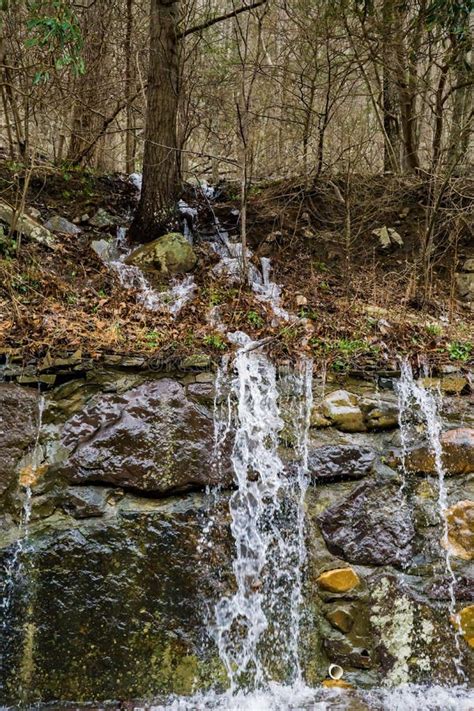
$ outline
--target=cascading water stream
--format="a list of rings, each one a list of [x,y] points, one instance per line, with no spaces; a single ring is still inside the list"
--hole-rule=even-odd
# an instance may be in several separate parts
[[[283,385],[299,405],[293,409],[293,424],[297,462],[293,471],[289,472],[278,455],[278,437],[284,425],[279,408],[276,369],[245,334],[235,333],[229,337],[240,346],[233,365],[234,373],[230,382],[231,396],[227,399],[228,411],[223,426],[216,428],[221,436],[230,430],[228,423],[235,419],[235,426],[232,459],[237,489],[230,498],[231,530],[235,545],[233,568],[236,589],[234,593],[221,598],[215,608],[215,637],[220,657],[225,667],[230,683],[230,694],[261,691],[272,679],[275,669],[287,684],[302,680],[299,659],[299,631],[302,599],[303,569],[306,557],[304,534],[304,501],[307,485],[307,438],[311,405],[311,363],[305,363],[301,370],[283,378]],[[235,398],[235,412],[230,412]]]
[[[126,289],[133,289],[137,291],[137,301],[149,311],[156,312],[168,312],[175,317],[183,307],[193,296],[197,288],[192,275],[187,275],[182,279],[173,279],[170,284],[170,288],[163,291],[155,290],[141,269],[137,266],[126,264],[124,260],[132,251],[126,240],[126,228],[118,228],[115,243],[110,243],[105,240],[101,240],[93,243],[94,249],[104,263],[116,273],[121,284]]]
[[[451,557],[448,536],[448,522],[447,517],[448,499],[445,481],[446,474],[443,462],[441,438],[442,428],[439,412],[441,397],[441,393],[428,390],[420,383],[414,379],[412,370],[408,361],[404,360],[401,365],[401,375],[398,388],[399,400],[399,413],[400,435],[402,446],[402,463],[403,481],[400,493],[404,493],[406,477],[406,458],[410,433],[410,425],[414,415],[420,419],[424,425],[430,448],[433,452],[435,468],[438,480],[438,508],[443,527],[442,541],[445,552],[445,563],[446,571],[449,577],[449,611],[451,619],[457,619],[455,590],[456,580],[451,563]],[[455,639],[457,655],[453,660],[458,678],[465,681],[466,677],[461,662],[462,656],[458,630],[455,630]]]

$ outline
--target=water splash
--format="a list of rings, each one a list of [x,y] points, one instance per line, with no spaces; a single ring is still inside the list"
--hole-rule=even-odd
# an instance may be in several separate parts
[[[215,607],[215,637],[220,657],[228,674],[231,695],[265,688],[275,672],[286,677],[285,681],[293,683],[301,679],[299,660],[299,631],[302,591],[302,571],[306,555],[304,543],[304,500],[307,484],[307,438],[311,398],[311,364],[305,364],[300,373],[295,373],[287,379],[285,386],[292,384],[295,402],[303,400],[294,425],[298,435],[295,449],[298,461],[296,472],[288,472],[278,454],[278,438],[284,424],[279,411],[276,369],[244,333],[235,333],[228,337],[240,346],[235,358],[230,385],[231,395],[227,400],[229,410],[224,422],[235,421],[232,461],[237,489],[230,498],[231,530],[235,545],[233,566],[236,588],[235,592],[220,599]],[[216,429],[220,436],[230,429],[226,424]],[[236,411],[231,411],[234,398]]]
[[[155,290],[139,267],[125,263],[125,259],[132,251],[126,241],[126,228],[118,228],[115,242],[111,243],[105,240],[100,240],[93,243],[93,248],[105,264],[116,273],[122,286],[126,289],[132,289],[137,291],[137,301],[146,309],[153,312],[169,312],[174,318],[192,298],[197,288],[193,275],[187,275],[182,280],[176,279],[171,280],[169,289],[162,291]]]
[[[163,703],[155,704],[149,707],[141,707],[143,711],[338,711],[361,709],[376,711],[472,711],[474,698],[473,691],[460,686],[447,688],[442,686],[405,685],[392,689],[376,689],[369,691],[358,690],[341,693],[338,689],[311,688],[303,685],[286,686],[272,682],[266,691],[257,691],[251,694],[238,693],[232,698],[215,693],[197,694],[190,698],[174,697]]]
[[[456,580],[451,563],[451,557],[448,539],[449,530],[447,517],[448,499],[445,480],[446,474],[443,462],[441,437],[442,427],[440,415],[441,395],[440,391],[427,390],[422,384],[414,379],[412,370],[408,361],[404,360],[401,365],[401,374],[399,386],[399,412],[400,434],[402,446],[402,469],[404,480],[406,476],[406,461],[411,423],[419,420],[424,425],[429,445],[434,457],[434,461],[438,482],[438,505],[439,515],[443,525],[442,541],[445,552],[445,565],[449,578],[449,611],[451,619],[457,619],[455,590]],[[453,660],[458,678],[465,681],[466,677],[461,663],[462,657],[460,641],[460,630],[455,630],[455,640],[457,655]]]

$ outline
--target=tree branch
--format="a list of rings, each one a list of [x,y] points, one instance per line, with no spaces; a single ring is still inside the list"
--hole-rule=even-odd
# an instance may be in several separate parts
[[[239,8],[228,13],[211,19],[207,21],[178,33],[177,38],[182,39],[191,34],[198,32],[216,24],[236,16],[242,13],[256,8],[266,3],[268,0],[258,0],[250,5]]]

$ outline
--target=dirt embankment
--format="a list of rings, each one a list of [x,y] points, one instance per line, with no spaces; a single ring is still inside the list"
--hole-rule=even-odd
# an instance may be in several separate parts
[[[258,300],[248,287],[237,288],[212,272],[216,257],[206,238],[215,216],[230,234],[239,231],[239,196],[232,186],[223,186],[213,206],[190,190],[184,197],[198,209],[195,243],[199,261],[194,273],[198,288],[194,298],[174,320],[170,315],[146,311],[132,291],[124,289],[91,248],[91,240],[114,234],[117,226],[126,226],[137,199],[137,191],[124,176],[99,176],[81,171],[43,168],[31,176],[26,193],[21,169],[6,163],[1,171],[0,198],[17,205],[23,191],[25,207],[34,209],[39,223],[58,214],[76,223],[82,231],[77,235],[58,235],[55,249],[23,239],[20,246],[7,234],[0,241],[0,356],[25,365],[75,355],[99,360],[107,355],[142,356],[147,360],[178,359],[195,352],[204,353],[217,360],[231,346],[210,322],[209,311],[217,305],[230,330],[243,329],[255,338],[268,338],[268,349],[283,360],[305,353],[338,372],[391,369],[400,353],[426,357],[432,364],[467,366],[474,355],[472,313],[456,300],[454,274],[459,263],[469,255],[469,241],[472,236],[472,183],[458,181],[449,187],[434,213],[432,186],[421,178],[361,177],[350,185],[334,177],[309,187],[287,181],[252,188],[249,206],[248,238],[256,264],[263,255],[272,258],[273,279],[282,285],[283,306],[300,317],[299,323],[275,325],[270,306]],[[112,223],[98,228],[89,222],[100,207],[108,212]],[[423,256],[428,226],[434,239],[427,271]],[[386,235],[398,236],[383,248],[380,230]]]

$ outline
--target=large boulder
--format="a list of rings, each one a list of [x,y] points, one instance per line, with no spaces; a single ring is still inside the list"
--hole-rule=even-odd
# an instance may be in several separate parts
[[[442,462],[447,475],[460,475],[474,473],[474,429],[463,427],[447,431],[441,435],[442,455]],[[435,475],[437,471],[434,451],[427,443],[414,448],[408,454],[405,459],[405,466],[407,471],[423,474]],[[401,455],[397,454],[391,460],[400,467],[402,461]]]
[[[229,578],[229,565],[224,540],[225,526],[215,526],[211,547],[202,546],[202,524],[209,501],[200,494],[190,494],[180,499],[160,501],[127,495],[115,503],[109,497],[106,515],[99,519],[91,509],[88,517],[50,516],[47,527],[30,525],[26,576],[34,569],[33,577],[27,578],[28,586],[34,584],[34,602],[25,590],[18,588],[9,611],[8,626],[0,626],[0,643],[4,664],[0,665],[0,703],[15,708],[40,702],[56,701],[64,709],[69,699],[84,703],[91,699],[122,699],[155,698],[168,693],[191,694],[196,684],[203,688],[215,683],[222,673],[215,648],[205,642],[203,626],[207,601],[222,588],[221,574]],[[12,548],[0,550],[0,565],[7,565]]]
[[[229,485],[232,481],[231,469],[225,457],[223,471],[218,471],[214,454],[214,426],[212,412],[202,404],[187,398],[185,388],[175,380],[166,378],[144,383],[121,394],[102,394],[92,399],[85,409],[73,416],[62,429],[62,445],[70,454],[59,466],[57,473],[72,483],[99,482],[133,490],[161,495],[203,488],[208,485]]]
[[[395,686],[412,682],[450,684],[463,681],[457,671],[460,656],[461,666],[469,673],[467,650],[464,646],[459,650],[446,607],[441,613],[438,605],[422,598],[409,584],[410,579],[384,572],[373,575],[368,581],[370,593],[370,621],[376,646],[375,652],[380,660],[383,683],[389,686]]]
[[[145,270],[157,271],[165,275],[171,275],[189,272],[195,267],[197,259],[196,255],[192,247],[183,235],[179,233],[169,233],[151,242],[141,246],[130,254],[125,261],[128,264],[140,267]]]
[[[323,481],[330,482],[361,479],[372,471],[375,455],[371,449],[355,445],[328,445],[309,450],[308,467],[312,480],[316,483]]]
[[[10,229],[15,223],[15,229],[38,243],[45,244],[50,247],[54,247],[56,242],[54,237],[46,226],[42,226],[31,217],[25,213],[18,215],[16,211],[12,206],[5,202],[0,200],[0,220],[8,225]]]
[[[413,542],[415,531],[410,510],[401,498],[399,488],[396,484],[382,484],[374,482],[367,482],[358,486],[346,497],[328,508],[319,516],[318,520],[326,545],[331,553],[351,563],[365,565],[403,565],[411,559],[414,551]]]
[[[36,437],[38,422],[38,391],[12,384],[0,384],[0,496],[2,496],[18,478],[17,465],[24,452],[33,444]]]
[[[474,259],[472,258],[466,260],[462,266],[462,271],[455,274],[456,283],[458,295],[460,299],[468,303],[474,302]]]

